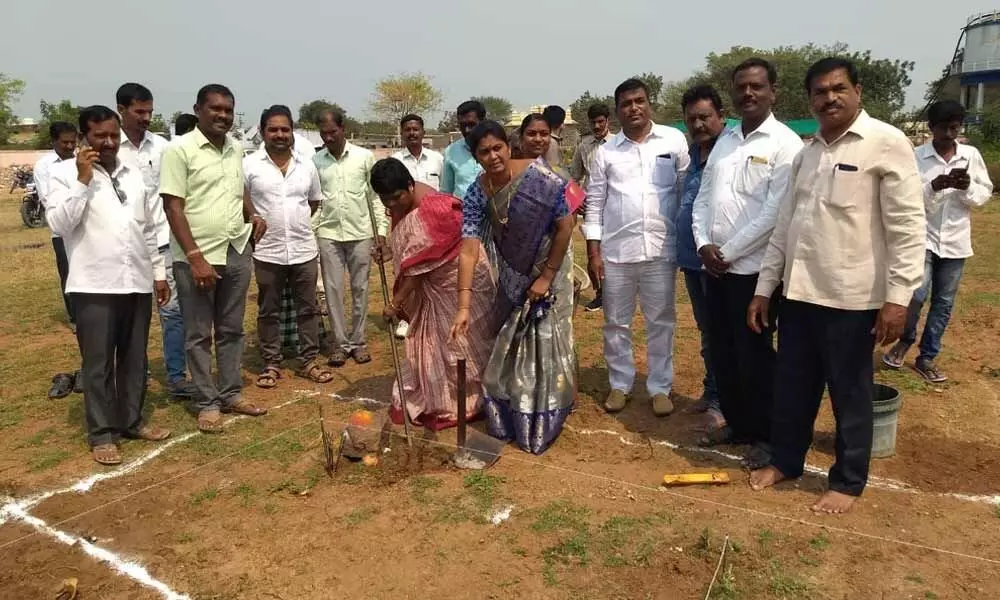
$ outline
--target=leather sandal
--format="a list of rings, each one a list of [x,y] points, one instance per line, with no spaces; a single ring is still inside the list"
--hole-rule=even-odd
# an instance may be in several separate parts
[[[278,381],[281,377],[281,371],[275,366],[266,366],[257,377],[256,382],[256,386],[263,389],[271,389],[276,387]]]
[[[221,409],[223,413],[232,413],[250,416],[262,416],[268,413],[268,409],[261,407],[259,407],[245,400],[241,399]]]
[[[316,383],[326,383],[332,380],[334,376],[333,372],[323,366],[318,359],[314,358],[305,363],[296,373],[297,376],[310,380]]]
[[[122,461],[120,450],[116,444],[110,443],[97,445],[92,448],[92,456],[97,463],[107,466],[119,465]]]
[[[218,409],[210,409],[208,410],[202,410],[198,415],[197,425],[199,430],[204,433],[218,433],[222,431],[223,425],[222,415]]]
[[[169,430],[154,426],[148,425],[143,425],[134,435],[134,439],[138,439],[148,441],[162,441],[170,437],[171,433]]]

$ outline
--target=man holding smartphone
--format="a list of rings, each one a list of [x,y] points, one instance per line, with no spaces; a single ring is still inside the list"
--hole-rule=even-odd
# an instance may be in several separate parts
[[[906,325],[901,338],[883,358],[885,365],[896,370],[902,366],[907,352],[916,341],[916,330],[922,308],[929,296],[930,306],[919,346],[919,353],[914,369],[930,383],[946,382],[947,377],[934,362],[941,349],[941,340],[949,321],[966,259],[973,255],[971,240],[971,209],[983,205],[990,199],[993,187],[983,159],[976,148],[956,142],[965,119],[965,109],[959,102],[949,100],[935,103],[928,109],[928,124],[933,136],[932,141],[917,148],[916,155],[923,185],[927,222],[925,270],[922,286],[915,292],[908,308]]]

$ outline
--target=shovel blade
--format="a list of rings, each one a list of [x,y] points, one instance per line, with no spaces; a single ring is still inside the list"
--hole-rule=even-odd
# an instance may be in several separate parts
[[[453,458],[454,463],[460,468],[476,470],[486,469],[494,465],[499,459],[506,444],[505,440],[497,439],[474,430],[470,429],[467,433],[466,443],[464,447],[459,447]]]

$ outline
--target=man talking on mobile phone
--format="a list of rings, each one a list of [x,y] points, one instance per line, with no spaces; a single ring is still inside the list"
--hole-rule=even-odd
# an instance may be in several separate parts
[[[118,115],[106,106],[91,106],[80,111],[79,129],[85,141],[74,161],[66,161],[54,166],[50,183],[51,193],[47,216],[52,231],[64,239],[70,264],[66,290],[72,297],[77,317],[77,336],[81,354],[84,401],[89,442],[95,462],[111,466],[121,463],[120,437],[157,441],[165,440],[171,432],[144,423],[142,411],[145,393],[146,353],[152,310],[152,295],[154,290],[158,306],[165,306],[170,296],[163,259],[157,245],[154,192],[146,186],[141,172],[132,163],[118,159],[121,132]]]
[[[196,388],[195,405],[198,411],[198,427],[204,434],[221,432],[223,411],[259,417],[268,411],[242,399],[241,362],[244,336],[243,319],[252,269],[250,241],[260,241],[268,225],[254,210],[244,187],[242,148],[228,133],[233,125],[235,98],[226,86],[210,83],[199,90],[194,108],[199,122],[194,130],[166,148],[161,159],[160,190],[171,231],[175,281],[185,324],[189,368]],[[217,364],[218,384],[213,377],[211,369],[213,337]]]

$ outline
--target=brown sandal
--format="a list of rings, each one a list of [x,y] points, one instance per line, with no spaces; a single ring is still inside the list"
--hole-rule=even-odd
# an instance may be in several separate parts
[[[113,444],[103,444],[92,447],[92,456],[97,463],[107,466],[113,466],[121,464],[122,460],[120,451],[117,445]]]
[[[365,364],[371,362],[372,358],[366,347],[361,346],[354,349],[351,354],[353,358],[357,364]]]
[[[259,407],[245,400],[241,399],[227,406],[223,406],[221,410],[224,413],[234,413],[249,416],[262,416],[268,413],[268,409],[261,407]]]
[[[276,366],[266,366],[257,377],[256,382],[256,386],[263,389],[271,389],[276,387],[278,381],[281,377],[281,372]]]
[[[321,365],[320,361],[314,358],[304,363],[296,374],[297,376],[308,379],[316,383],[326,383],[332,380],[334,376],[333,372]]]
[[[154,426],[149,425],[145,425],[134,434],[134,438],[137,439],[156,442],[165,440],[170,437],[171,433],[169,430]]]
[[[218,409],[202,410],[198,416],[197,426],[200,431],[204,433],[218,433],[222,431],[223,423],[221,413]]]

